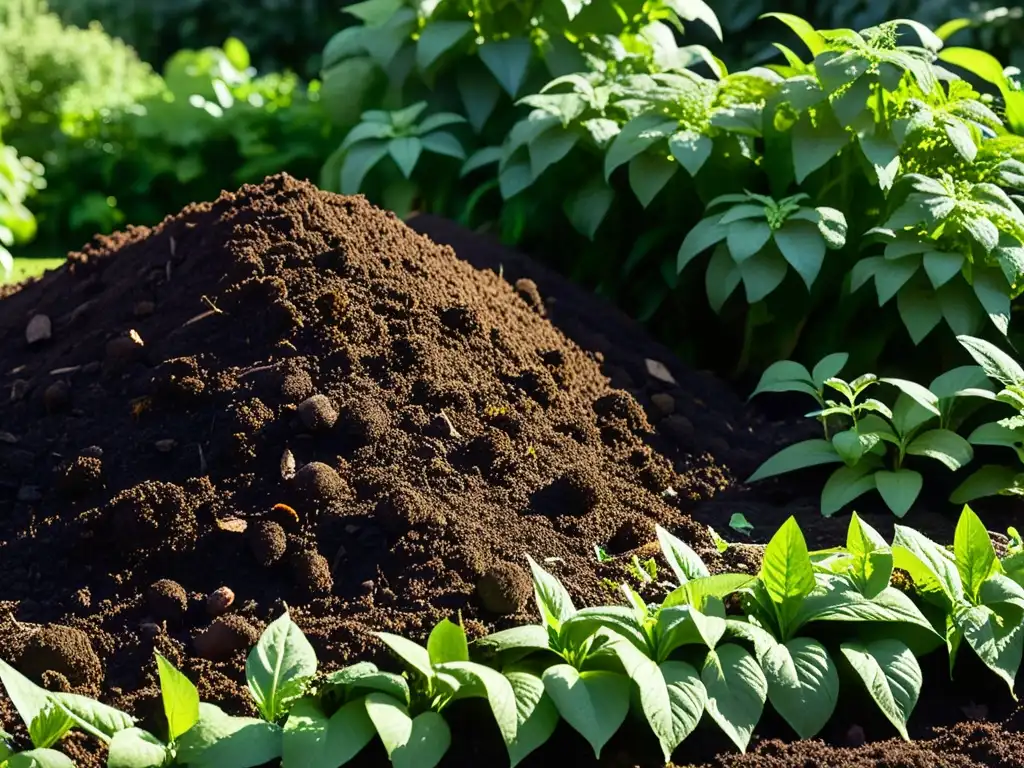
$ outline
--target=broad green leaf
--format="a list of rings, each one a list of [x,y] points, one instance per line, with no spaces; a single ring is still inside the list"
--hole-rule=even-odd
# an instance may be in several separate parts
[[[871,68],[872,64],[862,51],[855,48],[844,52],[832,51],[826,51],[815,57],[815,68],[819,79],[828,92],[833,95],[842,89],[854,90],[853,86],[858,79]],[[867,90],[856,89],[861,95],[862,101],[866,101],[868,94]]]
[[[842,466],[835,470],[826,482],[821,495],[821,514],[828,518],[864,494],[876,488],[874,473],[877,466],[863,462],[852,466]]]
[[[340,146],[343,149],[347,149],[358,143],[370,141],[378,139],[391,139],[394,135],[394,127],[387,123],[371,122],[362,122],[353,127],[346,135]]]
[[[19,716],[26,725],[33,745],[39,748],[46,748],[56,743],[72,726],[72,721],[65,711],[57,705],[50,694],[2,660],[0,660],[0,681]]]
[[[333,687],[342,688],[346,693],[350,691],[379,691],[388,694],[408,706],[410,699],[409,686],[404,677],[393,673],[379,671],[375,665],[369,662],[359,662],[326,675],[319,689],[321,693]]]
[[[452,48],[471,32],[473,28],[472,23],[467,21],[442,21],[429,22],[421,31],[416,48],[416,62],[420,70],[426,70],[446,52]]]
[[[488,702],[493,716],[506,745],[515,744],[518,724],[516,695],[510,683],[500,672],[477,663],[466,661],[453,661],[440,664],[437,669],[438,673],[449,674],[460,683],[459,697],[472,696],[485,698]]]
[[[893,556],[891,548],[878,532],[854,512],[851,517],[846,540],[846,548],[853,558],[851,574],[862,594],[869,599],[876,597],[889,585],[893,566]]]
[[[661,140],[666,139],[674,133],[678,126],[676,121],[668,120],[662,115],[651,113],[645,113],[634,118],[624,125],[609,147],[605,157],[604,168],[605,179],[608,180],[615,169]]]
[[[1016,470],[1008,467],[996,465],[985,465],[978,469],[954,490],[950,497],[950,502],[957,504],[964,504],[979,498],[1001,494],[1005,489],[1017,487],[1024,490],[1024,477]]]
[[[345,12],[357,17],[368,27],[379,27],[386,23],[396,11],[400,9],[403,4],[402,0],[366,0],[345,6]]]
[[[171,753],[160,740],[147,731],[134,727],[117,732],[110,743],[106,766],[110,768],[161,768],[170,762]]]
[[[920,434],[908,445],[906,450],[908,454],[925,456],[938,460],[954,472],[973,460],[973,449],[968,441],[954,432],[944,429],[933,429]]]
[[[763,299],[777,288],[784,279],[788,269],[785,259],[778,254],[770,250],[764,250],[741,262],[736,262],[744,287],[748,304],[753,304]],[[732,227],[736,227],[747,222],[739,222]]]
[[[435,154],[451,157],[461,160],[466,160],[465,152],[461,143],[453,134],[443,131],[437,131],[426,135],[421,138],[422,149]]]
[[[991,321],[1004,336],[1008,333],[1011,309],[1009,287],[1000,271],[996,269],[984,270],[976,268],[974,272],[973,287],[975,294]]]
[[[923,263],[924,269],[933,287],[938,288],[945,284],[960,272],[964,259],[963,255],[958,253],[935,251],[929,251],[923,255]]]
[[[830,109],[819,107],[814,110],[814,119],[809,111],[801,115],[791,131],[795,178],[798,183],[802,183],[809,175],[823,166],[839,153],[849,143],[850,135],[838,122]]]
[[[418,137],[400,137],[391,140],[388,144],[388,152],[406,179],[410,178],[423,150],[423,142]]]
[[[988,376],[1006,385],[1024,383],[1024,369],[1010,356],[994,345],[982,339],[969,336],[961,335],[958,340]]]
[[[63,753],[47,748],[38,748],[11,755],[3,764],[4,768],[75,768],[75,764]]]
[[[713,143],[712,139],[698,132],[686,130],[676,132],[670,137],[668,143],[669,150],[673,156],[686,171],[693,177],[699,172],[710,156],[713,148]]]
[[[619,605],[588,607],[578,611],[563,623],[561,635],[562,643],[571,646],[584,646],[602,627],[626,638],[639,647],[646,649],[648,645],[646,636],[640,626],[635,612],[632,607]]]
[[[54,702],[63,709],[77,727],[101,741],[108,742],[118,732],[134,726],[136,720],[126,713],[113,707],[101,703],[88,697],[77,694],[58,692],[49,694]]]
[[[463,628],[447,619],[443,619],[434,628],[428,637],[427,648],[429,659],[432,666],[447,662],[463,662],[469,660],[468,645],[465,632]]]
[[[680,247],[677,258],[677,271],[681,272],[693,258],[727,237],[728,229],[719,223],[720,216],[712,215],[701,220],[689,231]]]
[[[491,72],[509,96],[515,98],[524,81],[529,64],[532,50],[531,42],[524,38],[511,38],[487,43],[479,47],[479,57]]]
[[[531,186],[534,181],[529,163],[525,161],[513,161],[502,167],[499,173],[499,188],[504,201],[514,197]]]
[[[340,193],[350,195],[357,194],[363,190],[363,182],[368,172],[381,160],[388,154],[388,143],[384,141],[361,142],[347,150],[345,154],[340,176]]]
[[[832,444],[836,451],[849,467],[854,467],[864,455],[866,449],[870,447],[856,430],[851,429],[839,432],[832,436]]]
[[[753,392],[749,395],[748,400],[763,392],[774,392],[797,391],[804,392],[817,398],[817,393],[812,374],[802,365],[793,361],[781,360],[772,364],[765,370]],[[820,370],[827,370],[831,366],[826,366]]]
[[[723,225],[728,225],[734,222],[746,219],[755,219],[766,220],[766,209],[764,205],[760,204],[741,203],[732,206],[721,216],[720,223]]]
[[[524,625],[493,633],[473,641],[473,647],[487,653],[495,654],[507,651],[540,651],[549,649],[549,635],[546,627],[539,625]]]
[[[768,688],[767,696],[773,707],[787,722],[801,738],[810,738],[817,734],[830,718],[836,706],[839,685],[838,674],[833,661],[824,647],[814,639],[799,637],[774,646],[766,652],[761,661]]]
[[[879,185],[884,192],[891,189],[898,175],[901,163],[899,146],[888,130],[883,132],[876,124],[872,133],[859,133],[859,145],[866,158],[873,168]]]
[[[725,643],[708,652],[701,674],[701,679],[707,692],[707,711],[710,716],[741,752],[745,752],[754,729],[761,717],[767,694],[767,680],[755,658],[739,645]]]
[[[617,673],[605,671],[579,671],[567,664],[559,664],[547,668],[543,674],[544,687],[562,718],[588,741],[594,750],[595,756],[599,760],[601,750],[622,724],[628,712],[630,695],[630,682],[628,677]]]
[[[954,551],[956,566],[965,590],[972,597],[976,597],[983,582],[1001,569],[988,532],[982,522],[969,506],[965,506],[959,518],[954,537]]]
[[[1008,685],[1012,695],[1024,648],[1024,626],[1021,609],[1012,605],[1002,606],[1003,610],[988,606],[959,605],[954,607],[954,624],[980,659]]]
[[[700,20],[710,28],[721,41],[723,37],[723,32],[717,16],[704,0],[665,0],[665,5],[674,11],[684,21]]]
[[[908,572],[913,580],[918,592],[929,599],[945,605],[964,601],[964,587],[957,569],[954,556],[945,549],[913,529],[896,524],[893,543],[894,566]]]
[[[677,171],[678,165],[663,157],[646,153],[641,153],[630,160],[628,168],[628,175],[631,188],[643,207],[648,207],[653,200]]]
[[[529,672],[520,670],[508,670],[504,672],[514,692],[517,706],[517,727],[515,740],[507,746],[512,768],[549,739],[554,732],[559,720],[558,712],[549,696],[546,694],[543,680],[538,676]]]
[[[502,148],[498,147],[485,147],[478,150],[465,161],[460,171],[460,176],[464,177],[475,170],[500,161],[503,153]]]
[[[826,44],[824,39],[813,27],[810,23],[798,16],[789,13],[764,13],[760,18],[775,18],[788,26],[800,39],[808,49],[813,58],[826,50]]]
[[[364,702],[360,699],[345,704],[328,718],[313,699],[304,698],[296,703],[290,711],[283,730],[281,768],[336,768],[352,760],[372,739],[375,734],[374,727],[368,716]]]
[[[786,447],[763,463],[747,481],[748,483],[799,469],[822,464],[843,462],[830,441],[822,439],[811,439]]]
[[[363,700],[367,713],[383,744],[394,768],[433,768],[440,763],[451,743],[451,733],[443,717],[435,711],[425,711],[412,718],[404,705],[384,694],[372,693]]]
[[[915,656],[904,644],[892,639],[884,639],[866,643],[852,641],[843,643],[840,648],[844,656],[864,683],[868,691],[885,716],[890,721],[905,740],[909,740],[906,724],[917,702],[923,680],[922,672]]]
[[[720,244],[713,253],[705,273],[705,287],[709,305],[714,312],[719,313],[727,300],[739,285],[742,277],[738,267],[733,260],[724,244]]]
[[[896,387],[902,392],[926,409],[935,415],[940,415],[937,396],[925,387],[914,382],[903,379],[890,377],[889,376],[878,380]]]
[[[246,663],[246,675],[249,688],[258,708],[268,722],[274,722],[285,714],[290,703],[302,695],[308,683],[316,673],[317,661],[315,652],[308,640],[286,612],[267,627],[257,644],[249,654]]]
[[[576,609],[568,593],[557,578],[543,570],[528,554],[527,558],[532,574],[535,597],[540,613],[545,625],[558,630],[563,622],[576,613]]]
[[[578,141],[579,135],[573,132],[557,130],[547,130],[530,142],[528,146],[532,174],[535,179],[550,167],[566,157]]]
[[[903,288],[897,296],[897,305],[900,316],[914,343],[918,344],[943,320],[943,312],[938,298],[933,290],[923,290],[911,284]]]
[[[501,88],[495,79],[486,71],[480,68],[475,69],[467,66],[460,67],[456,77],[456,83],[468,120],[475,131],[479,134],[492,114],[501,94]]]
[[[876,256],[859,259],[850,272],[850,291],[854,292],[858,290],[872,278],[879,267],[885,260],[881,257]]]
[[[907,595],[892,587],[887,587],[871,598],[866,597],[850,579],[841,574],[818,573],[817,578],[821,588],[804,600],[793,622],[793,631],[809,622],[896,622],[913,625],[924,630],[930,635],[935,635],[931,624]]]
[[[893,471],[881,470],[875,473],[875,480],[877,489],[888,507],[898,517],[902,517],[908,512],[920,493],[923,483],[923,478],[921,474],[913,470],[903,468]]]
[[[663,554],[679,585],[684,585],[690,581],[710,576],[710,572],[697,553],[679,539],[660,526],[656,524],[656,534]]]
[[[919,269],[921,262],[920,257],[911,256],[896,260],[884,260],[877,265],[874,270],[875,283],[879,306],[882,306],[892,299]]]
[[[824,260],[826,245],[817,227],[809,222],[799,221],[789,221],[782,228],[774,232],[774,240],[788,263],[799,273],[809,291],[819,273]]]
[[[761,580],[769,597],[775,606],[783,632],[787,631],[788,624],[802,602],[815,588],[814,572],[804,537],[795,518],[790,517],[777,531],[765,548],[760,573]]]
[[[172,743],[199,721],[199,694],[194,684],[161,654],[156,653],[157,662],[163,706],[168,726],[168,737]]]
[[[76,724],[63,708],[58,707],[54,701],[39,713],[32,721],[27,724],[27,728],[32,744],[40,748],[46,748],[55,744]]]
[[[614,190],[600,179],[594,179],[565,200],[564,210],[571,223],[580,233],[593,240],[614,199]]]
[[[389,633],[377,632],[376,636],[407,665],[427,679],[433,676],[432,663],[427,649],[403,637]]]
[[[177,742],[177,760],[193,768],[222,768],[229,765],[235,768],[255,768],[280,757],[282,753],[282,729],[275,724],[253,718],[229,716],[213,704],[201,703],[199,720],[196,725],[183,735]]]
[[[771,239],[772,231],[767,222],[763,220],[739,220],[728,224],[727,244],[733,259],[738,265],[758,253],[767,243]],[[723,225],[726,223],[723,216]]]
[[[1002,66],[996,58],[990,54],[983,51],[964,47],[950,47],[938,52],[939,59],[946,62],[962,68],[995,85],[1001,86],[1007,81]]]

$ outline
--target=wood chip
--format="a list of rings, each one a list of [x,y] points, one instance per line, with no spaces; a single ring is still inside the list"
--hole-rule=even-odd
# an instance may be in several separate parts
[[[286,448],[281,456],[280,465],[281,478],[285,480],[290,480],[294,478],[296,474],[296,460],[290,449]]]
[[[646,358],[645,362],[648,374],[654,378],[666,383],[676,385],[678,384],[669,370],[664,364],[656,360]]]
[[[245,533],[248,526],[247,521],[241,518],[231,517],[214,520],[219,530],[234,533]]]
[[[31,318],[26,328],[25,332],[27,343],[31,345],[51,338],[52,332],[52,324],[49,317],[39,313]]]

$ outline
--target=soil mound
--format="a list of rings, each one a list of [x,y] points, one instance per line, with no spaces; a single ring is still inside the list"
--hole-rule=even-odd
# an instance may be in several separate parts
[[[74,690],[89,685],[124,707],[152,682],[150,659],[154,646],[203,680],[203,696],[243,710],[240,648],[287,604],[327,664],[341,664],[372,647],[366,629],[394,629],[414,635],[458,609],[473,632],[524,620],[530,611],[520,566],[528,552],[560,576],[582,605],[608,599],[593,563],[595,544],[612,550],[649,543],[635,535],[659,522],[708,552],[714,547],[684,511],[728,481],[707,456],[690,464],[664,459],[643,409],[629,393],[611,388],[594,353],[585,352],[549,323],[534,293],[467,264],[363,199],[331,195],[284,175],[183,211],[154,229],[135,228],[91,242],[63,268],[0,302],[3,393],[0,408],[0,642],[32,625],[66,625],[87,636],[102,663],[83,672],[63,662],[33,673],[63,672]],[[227,615],[214,619],[205,597],[223,586],[235,594]],[[25,327],[38,315],[50,319],[52,336],[28,343]]]

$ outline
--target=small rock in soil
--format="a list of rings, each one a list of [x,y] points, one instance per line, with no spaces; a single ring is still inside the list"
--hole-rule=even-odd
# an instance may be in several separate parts
[[[312,462],[302,467],[295,475],[295,481],[296,487],[305,500],[312,502],[336,500],[344,496],[347,489],[346,484],[335,470],[327,464],[320,462]]]
[[[504,615],[517,613],[523,608],[532,593],[532,582],[530,577],[522,567],[508,562],[499,562],[490,568],[477,582],[477,593],[484,608],[495,615]]]
[[[516,292],[524,302],[540,315],[544,316],[546,313],[543,300],[539,291],[538,287],[534,281],[528,278],[522,278],[517,280],[514,287]]]
[[[155,305],[153,301],[143,300],[138,302],[134,305],[133,312],[134,316],[140,318],[147,317],[153,314],[155,310]]]
[[[692,443],[695,433],[694,427],[692,423],[687,417],[677,414],[668,417],[661,422],[660,426],[669,436],[683,444],[688,444]]]
[[[333,588],[333,579],[327,559],[315,551],[306,551],[295,554],[292,559],[293,574],[297,585],[311,595],[321,596],[329,594]]]
[[[286,551],[287,543],[285,531],[279,523],[271,521],[261,521],[252,526],[249,533],[249,541],[251,550],[257,561],[264,566],[269,566],[280,559]]]
[[[17,379],[11,383],[10,398],[10,402],[17,402],[23,400],[27,393],[30,386],[29,382],[23,379]]]
[[[666,393],[656,393],[650,397],[656,411],[660,417],[665,417],[674,413],[675,409],[675,401],[673,397]]]
[[[59,413],[69,408],[71,403],[71,389],[67,382],[60,380],[49,385],[43,393],[43,402],[47,412],[52,414]]]
[[[55,624],[45,626],[31,635],[26,642],[16,666],[20,672],[36,680],[40,680],[46,671],[61,673],[76,688],[93,688],[102,682],[104,677],[103,667],[87,635],[80,629]]]
[[[226,586],[222,586],[208,595],[206,599],[206,607],[207,613],[214,617],[222,615],[233,605],[235,598],[234,592]]]
[[[200,634],[193,641],[197,653],[203,658],[213,661],[225,660],[240,651],[246,651],[257,642],[259,636],[257,631],[248,621],[238,614],[227,614],[216,619]]]
[[[154,447],[159,453],[171,453],[177,445],[177,441],[173,439],[163,439],[155,442]]]
[[[37,314],[31,318],[27,325],[25,334],[27,343],[31,345],[51,338],[52,332],[52,325],[49,317],[42,314]]]
[[[155,618],[177,624],[184,616],[188,603],[187,593],[181,585],[174,581],[166,579],[162,579],[152,584],[147,591],[147,601],[150,611]]]
[[[304,427],[311,432],[325,432],[331,429],[338,419],[338,413],[329,399],[320,393],[304,400],[298,407],[298,414]]]

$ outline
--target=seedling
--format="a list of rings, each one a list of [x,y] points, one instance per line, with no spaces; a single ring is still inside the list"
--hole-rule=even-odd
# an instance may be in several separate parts
[[[733,513],[730,518],[729,527],[733,530],[742,535],[749,537],[754,530],[754,526],[746,518],[742,513]],[[716,539],[716,545],[719,546],[719,551],[725,551],[719,543],[720,539]]]

